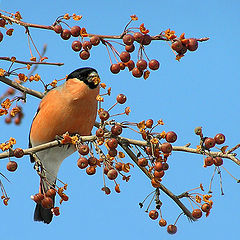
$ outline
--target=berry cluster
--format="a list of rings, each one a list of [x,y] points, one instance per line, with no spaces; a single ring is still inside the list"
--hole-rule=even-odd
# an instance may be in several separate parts
[[[7,21],[3,18],[1,18],[1,12],[0,15],[0,28],[2,28],[6,29],[6,35],[11,36],[12,36],[13,32],[13,29],[11,28],[7,29],[6,24],[7,26]],[[2,41],[4,36],[2,32],[0,30],[0,42]]]
[[[125,67],[128,67],[129,71],[131,71],[133,76],[137,78],[144,76],[145,80],[147,78],[150,72],[147,69],[147,67],[152,70],[156,70],[158,69],[160,65],[158,61],[154,59],[150,60],[148,58],[145,52],[145,46],[150,44],[152,40],[151,36],[147,34],[143,34],[140,32],[135,32],[133,35],[128,33],[124,35],[122,39],[124,44],[125,50],[119,54],[119,53],[115,51],[118,54],[121,61],[113,64],[112,63],[110,69],[112,73],[116,74],[125,69]],[[136,65],[132,59],[131,61],[131,53],[134,52],[135,48],[134,42],[140,44],[139,51],[140,52],[138,62],[137,60]],[[146,56],[147,61],[148,59],[148,62],[144,59],[143,58],[143,52]]]
[[[223,159],[220,157],[219,156],[213,157],[210,153],[206,152],[206,150],[208,151],[212,148],[217,144],[219,145],[224,143],[225,141],[225,136],[221,133],[216,134],[216,135],[214,138],[206,137],[203,136],[202,129],[201,127],[196,127],[194,131],[195,131],[195,134],[200,136],[200,146],[198,146],[198,149],[201,151],[205,151],[207,155],[210,155],[204,159],[204,167],[211,166],[214,164],[214,165],[218,167],[222,165],[223,163]],[[224,152],[225,147],[224,146],[221,150]]]
[[[87,60],[90,56],[90,51],[92,47],[92,46],[96,46],[100,43],[100,39],[98,36],[94,36],[89,39],[89,41],[83,39],[87,36],[89,35],[87,34],[85,28],[80,28],[78,25],[71,27],[70,31],[69,29],[63,29],[61,25],[59,24],[58,24],[54,26],[54,31],[61,36],[62,39],[67,40],[71,38],[69,37],[79,37],[79,39],[73,41],[71,46],[73,51],[78,52],[80,52],[79,55],[82,60]],[[80,38],[81,36],[81,40]]]

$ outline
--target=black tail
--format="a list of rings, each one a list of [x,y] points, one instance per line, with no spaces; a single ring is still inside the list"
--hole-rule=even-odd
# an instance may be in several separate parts
[[[48,224],[52,221],[53,215],[52,211],[50,210],[52,209],[49,209],[43,208],[41,204],[37,203],[36,206],[34,214],[34,221],[41,221]]]

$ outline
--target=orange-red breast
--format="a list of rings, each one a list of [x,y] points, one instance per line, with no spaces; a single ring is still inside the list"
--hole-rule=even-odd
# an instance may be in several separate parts
[[[100,80],[97,71],[92,68],[80,68],[69,74],[65,83],[58,87],[48,92],[41,101],[38,111],[32,123],[29,139],[29,146],[32,147],[54,140],[56,136],[60,136],[67,132],[71,135],[77,133],[82,136],[86,135],[90,135],[95,122],[97,111],[97,102],[96,98],[99,93],[99,84]],[[75,146],[63,145],[37,152],[35,157],[42,163],[44,176],[40,181],[40,191],[44,194],[49,189],[55,185],[58,171],[61,164],[64,159],[76,151]],[[34,221],[42,221],[45,223],[50,223],[53,215],[51,209],[43,208],[41,204],[37,203],[35,210],[34,217]],[[31,156],[31,161],[35,162],[34,156]]]

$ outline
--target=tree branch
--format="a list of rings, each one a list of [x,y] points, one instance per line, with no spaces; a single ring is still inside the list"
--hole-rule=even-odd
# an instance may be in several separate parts
[[[43,62],[35,62],[29,61],[31,62],[27,61],[24,61],[16,60],[13,62],[17,63],[22,64],[28,65],[26,64],[32,65],[36,64],[45,65],[52,65],[61,66],[65,64],[63,63],[59,63]],[[7,57],[0,57],[0,60],[3,60],[12,62],[11,58]]]
[[[6,77],[2,76],[0,76],[0,81],[20,91],[36,97],[41,99],[42,97],[43,99],[44,94],[38,91],[33,90],[29,88],[25,87],[18,83],[13,81]]]
[[[160,187],[159,188],[173,200],[182,210],[187,217],[194,221],[195,221],[191,213],[179,199],[176,195],[175,195],[168,189],[163,185],[160,183],[159,182]],[[142,171],[147,175],[150,180],[153,178],[152,174],[148,172],[146,168],[140,167],[138,164],[138,159],[137,157],[132,151],[129,147],[129,145],[126,140],[123,143],[121,139],[119,142],[119,144],[129,156]]]

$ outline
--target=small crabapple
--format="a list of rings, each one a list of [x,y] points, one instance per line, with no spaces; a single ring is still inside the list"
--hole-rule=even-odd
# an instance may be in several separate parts
[[[223,144],[225,141],[225,136],[221,133],[217,134],[214,138],[216,143],[219,144]]]
[[[62,39],[67,40],[71,37],[71,33],[70,30],[66,29],[64,29],[61,33],[61,37]]]
[[[214,147],[215,145],[215,140],[212,138],[207,138],[204,140],[204,144],[205,148],[209,149]]]
[[[19,148],[16,148],[13,153],[16,158],[20,158],[24,156],[24,153],[23,149]]]
[[[149,61],[148,65],[151,70],[155,70],[159,69],[160,65],[160,64],[157,60],[153,59]]]
[[[142,167],[146,167],[148,164],[148,160],[145,158],[142,158],[138,159],[138,165]]]
[[[162,144],[161,147],[160,146],[162,152],[165,153],[170,153],[172,150],[172,145],[170,143],[166,142]]]
[[[113,180],[117,178],[118,174],[118,172],[114,169],[110,169],[107,174],[107,177],[111,180]]]
[[[168,225],[167,230],[168,233],[171,234],[175,234],[177,231],[177,227],[176,226],[171,224],[172,225]]]
[[[82,60],[87,60],[90,56],[90,55],[89,51],[83,50],[82,50],[79,55]]]
[[[78,26],[73,26],[70,30],[72,36],[74,37],[78,37],[80,34],[81,28]]]
[[[11,172],[17,171],[16,170],[18,166],[17,162],[13,161],[9,161],[7,164],[7,170]]]
[[[198,219],[202,217],[202,213],[201,209],[194,209],[192,212],[192,216],[196,219]]]
[[[87,167],[88,165],[88,160],[84,157],[82,157],[78,159],[77,164],[80,169],[83,169]]]
[[[168,131],[165,137],[166,141],[170,143],[174,143],[177,139],[177,134],[175,132],[171,131],[169,133]]]
[[[110,67],[110,71],[115,74],[119,73],[120,71],[120,66],[117,62],[117,64],[112,64]]]
[[[127,34],[123,36],[123,40],[124,44],[128,45],[132,45],[134,41],[134,37],[130,34]]]
[[[89,152],[89,146],[84,144],[80,146],[78,150],[78,152],[82,155],[87,155]]]
[[[159,215],[157,211],[156,210],[152,210],[149,212],[149,216],[152,220],[156,220],[157,219]]]

